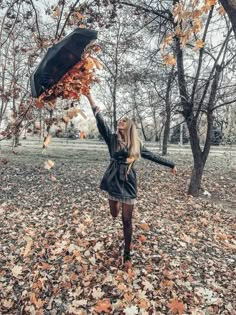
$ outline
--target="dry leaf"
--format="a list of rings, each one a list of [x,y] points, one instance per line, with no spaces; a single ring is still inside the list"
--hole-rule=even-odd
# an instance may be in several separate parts
[[[9,300],[4,299],[3,302],[3,306],[8,309],[13,308],[11,307],[15,304],[14,303],[13,301],[9,299]]]
[[[24,257],[28,256],[31,250],[33,244],[33,240],[30,238],[28,238],[27,243],[23,256]]]
[[[164,64],[169,65],[176,65],[176,58],[175,60],[174,56],[170,55],[164,55],[163,58]]]
[[[170,311],[174,314],[182,315],[184,310],[184,304],[182,302],[178,301],[178,300],[176,297],[172,299],[168,305],[168,307],[172,310]]]
[[[132,305],[131,307],[126,307],[124,310],[125,315],[137,315],[138,313],[138,309],[136,305]]]
[[[87,117],[82,110],[79,109],[78,113],[85,119],[87,119]]]
[[[216,5],[216,0],[205,0],[205,5],[209,6],[213,6]]]
[[[36,295],[35,297],[35,293],[30,293],[30,302],[34,304],[38,310],[39,309],[46,303],[42,300],[40,299],[37,300]]]
[[[203,48],[205,44],[203,41],[204,40],[198,39],[195,43],[195,47],[193,47],[197,50]]]
[[[67,124],[70,120],[71,119],[67,116],[63,116],[62,121],[63,119],[64,123],[66,123]]]
[[[12,273],[14,277],[18,278],[19,275],[21,275],[23,267],[22,269],[22,266],[17,266],[17,265],[12,269]]]
[[[143,229],[145,231],[149,231],[150,229],[147,223],[144,223],[140,224],[141,229]]]
[[[110,313],[111,311],[111,304],[109,300],[99,300],[96,305],[95,307],[95,311],[99,313],[99,314],[103,312],[106,313]]]
[[[97,288],[93,288],[93,290],[92,295],[94,299],[99,299],[103,297],[105,293],[103,292],[102,292],[101,288],[95,289]]]
[[[49,160],[48,160],[44,162],[44,168],[48,170],[49,170],[54,167],[55,163],[53,161]]]
[[[48,146],[51,142],[51,135],[48,135],[45,139],[43,144],[43,148],[47,148]]]

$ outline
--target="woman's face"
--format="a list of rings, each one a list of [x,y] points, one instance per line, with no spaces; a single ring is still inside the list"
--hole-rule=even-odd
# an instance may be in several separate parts
[[[120,130],[124,130],[128,129],[128,120],[127,118],[123,118],[119,120],[117,124],[117,129]]]

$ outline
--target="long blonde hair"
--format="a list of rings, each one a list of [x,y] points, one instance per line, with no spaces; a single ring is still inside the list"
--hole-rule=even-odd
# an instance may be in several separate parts
[[[140,150],[141,142],[139,138],[136,126],[134,122],[130,119],[126,117],[124,118],[127,122],[127,129],[124,130],[124,140],[129,150],[129,158],[133,158],[135,160],[139,159],[141,157]]]

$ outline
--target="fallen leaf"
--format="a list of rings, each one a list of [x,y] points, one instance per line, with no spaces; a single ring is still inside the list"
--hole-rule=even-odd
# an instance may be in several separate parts
[[[168,305],[168,307],[172,310],[170,311],[174,314],[182,315],[184,310],[184,304],[182,302],[178,301],[178,300],[176,297],[172,299]]]
[[[103,297],[104,296],[104,292],[100,289],[102,288],[96,288],[98,289],[94,288],[93,289],[92,295],[94,299],[99,299]]]
[[[140,224],[141,229],[146,230],[144,231],[149,231],[150,229],[147,223],[144,223]]]
[[[137,315],[138,313],[138,309],[136,305],[132,305],[131,307],[126,307],[124,310],[125,315]]]
[[[23,256],[24,257],[28,256],[31,250],[33,243],[33,242],[32,238],[28,238],[27,243]]]
[[[12,269],[12,273],[14,277],[18,278],[18,277],[22,272],[23,267],[21,266],[17,266],[17,265]]]
[[[46,302],[40,299],[37,300],[36,295],[35,297],[35,293],[30,293],[30,299],[31,303],[32,303],[37,307],[35,308],[40,309],[45,303]]]
[[[95,307],[95,311],[99,313],[105,312],[106,313],[110,313],[111,311],[111,304],[109,300],[99,300],[96,305]]]

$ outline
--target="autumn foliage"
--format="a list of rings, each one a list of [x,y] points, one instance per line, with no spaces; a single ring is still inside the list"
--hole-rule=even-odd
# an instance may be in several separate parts
[[[161,45],[161,50],[163,54],[163,58],[164,64],[171,66],[176,65],[176,60],[172,53],[168,49],[171,45],[176,36],[180,39],[181,48],[184,48],[188,43],[195,50],[199,50],[203,48],[205,44],[201,36],[201,32],[203,29],[204,24],[203,21],[203,16],[211,10],[213,6],[217,5],[217,0],[204,0],[206,1],[192,0],[190,6],[189,2],[183,1],[179,1],[175,3],[172,14],[173,18],[174,30],[165,37]],[[225,10],[222,6],[218,6],[217,10],[218,14],[223,15],[225,14]]]
[[[99,82],[95,75],[96,69],[102,69],[102,64],[91,54],[99,52],[100,48],[98,45],[93,45],[86,50],[82,56],[81,61],[76,64],[69,72],[65,74],[59,82],[51,88],[46,91],[37,99],[36,104],[37,108],[42,108],[46,104],[55,107],[56,99],[59,98],[71,100],[79,100],[82,94],[88,94],[91,84],[95,82]]]

